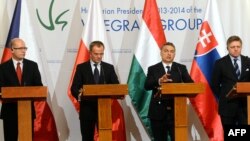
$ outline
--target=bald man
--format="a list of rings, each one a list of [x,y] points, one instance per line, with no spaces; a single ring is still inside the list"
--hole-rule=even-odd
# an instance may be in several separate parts
[[[18,38],[13,38],[15,39],[12,39],[9,45],[10,45],[11,52],[12,54],[12,58],[1,64],[0,65],[0,88],[3,87],[28,86],[42,86],[41,76],[36,62],[26,59],[25,58],[27,48],[24,41],[22,39]],[[1,110],[0,117],[3,121],[4,135],[4,140],[7,141],[17,141],[18,139],[18,129],[17,108],[17,102],[7,102],[3,101]],[[33,105],[32,114],[33,119],[35,118],[35,114],[34,107]],[[18,68],[20,71],[20,78],[18,78],[18,74],[17,72]]]

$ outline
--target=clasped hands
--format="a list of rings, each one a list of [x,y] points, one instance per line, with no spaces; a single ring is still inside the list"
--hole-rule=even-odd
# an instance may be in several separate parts
[[[167,73],[165,74],[161,77],[158,79],[159,86],[160,85],[163,83],[166,83],[174,81],[170,78],[170,74]],[[161,89],[162,88],[158,87],[158,90],[154,96],[154,98],[161,97]]]
[[[172,82],[173,81],[170,77],[170,74],[167,73],[165,74],[161,77],[160,76],[159,81],[160,85],[162,83]]]

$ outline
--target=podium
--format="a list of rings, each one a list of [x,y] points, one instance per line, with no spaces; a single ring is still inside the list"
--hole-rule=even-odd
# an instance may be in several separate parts
[[[188,139],[188,122],[187,113],[188,115],[187,106],[187,100],[186,102],[187,97],[193,97],[200,93],[203,93],[205,90],[205,85],[201,83],[163,83],[160,88],[161,90],[161,94],[167,96],[173,96],[174,98],[174,108],[175,114],[174,112],[175,126],[175,141],[187,141]]]
[[[250,125],[250,82],[237,82],[235,86],[235,87],[232,88],[232,89],[227,95],[228,98],[243,97],[247,97],[247,106],[248,112],[247,110],[248,125]]]
[[[1,90],[2,94],[2,98],[4,102],[13,101],[17,101],[18,105],[18,135],[19,141],[32,141],[32,130],[33,132],[32,125],[32,111],[31,109],[32,105],[31,105],[33,100],[45,99],[47,96],[47,87],[41,86],[27,86],[23,87],[2,87]]]
[[[98,99],[98,124],[99,130],[98,128],[99,134],[99,140],[102,141],[112,141],[112,113],[111,109],[112,99],[117,99],[122,98],[126,95],[128,94],[128,86],[125,84],[102,84],[100,85],[83,85],[83,91],[82,93],[84,97],[97,97]]]

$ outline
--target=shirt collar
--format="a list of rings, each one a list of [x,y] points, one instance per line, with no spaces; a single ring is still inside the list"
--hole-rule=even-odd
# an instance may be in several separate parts
[[[236,58],[230,55],[229,55],[232,62],[234,62],[234,59],[236,59],[241,62],[241,56],[236,57]]]
[[[100,63],[96,63],[91,60],[90,59],[91,66],[94,66],[94,64],[97,64],[98,67],[101,63],[99,62]]]
[[[16,64],[19,62],[22,64],[23,64],[23,59],[19,61],[18,61],[13,58],[12,59],[13,63]]]
[[[165,69],[167,67],[165,66],[170,66],[171,69],[172,63],[167,64],[163,62],[162,63]]]

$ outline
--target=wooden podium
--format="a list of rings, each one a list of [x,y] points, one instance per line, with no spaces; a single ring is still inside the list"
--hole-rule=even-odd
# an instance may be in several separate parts
[[[47,87],[41,86],[27,86],[23,87],[2,87],[1,89],[3,102],[13,101],[17,101],[18,105],[18,135],[19,141],[32,141],[32,130],[33,132],[32,125],[32,112],[31,105],[33,100],[45,99],[47,96]]]
[[[248,125],[250,125],[250,82],[239,82],[237,83],[236,83],[235,87],[233,87],[231,91],[227,94],[227,97],[231,98],[240,97],[247,97],[247,107],[248,111],[247,115],[248,121]]]
[[[111,106],[112,102],[111,99],[117,99],[122,98],[126,95],[128,94],[128,86],[125,84],[102,84],[100,85],[84,85],[83,88],[83,93],[82,91],[83,96],[90,97],[97,97],[98,99],[98,120],[99,140],[102,141],[112,141],[112,119]]]
[[[188,122],[187,113],[188,115],[187,106],[187,100],[186,102],[187,97],[193,97],[200,93],[203,93],[205,90],[205,85],[201,83],[163,83],[161,86],[161,94],[164,95],[169,96],[173,96],[174,98],[174,107],[175,115],[174,113],[175,125],[175,140],[178,141],[184,141],[188,140]]]

